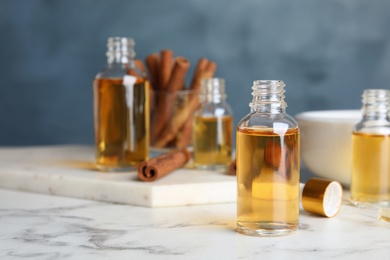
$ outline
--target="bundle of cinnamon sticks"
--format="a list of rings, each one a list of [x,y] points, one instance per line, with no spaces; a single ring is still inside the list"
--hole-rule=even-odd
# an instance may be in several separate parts
[[[205,58],[200,58],[193,73],[191,82],[187,89],[185,81],[190,67],[190,61],[184,57],[180,56],[175,57],[173,51],[168,49],[164,49],[159,52],[153,53],[147,56],[145,61],[148,72],[148,76],[152,86],[151,90],[153,99],[151,106],[151,146],[158,148],[173,147],[183,148],[187,146],[191,143],[192,135],[192,125],[193,115],[199,104],[198,94],[202,79],[213,77],[217,67],[216,63]],[[178,101],[180,105],[175,107]]]

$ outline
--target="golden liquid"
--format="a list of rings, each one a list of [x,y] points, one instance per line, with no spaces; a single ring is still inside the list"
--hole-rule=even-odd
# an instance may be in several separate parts
[[[299,222],[299,179],[300,175],[299,138],[299,132],[297,128],[290,129],[284,134],[277,134],[271,129],[252,129],[238,128],[237,135],[237,181],[238,189],[237,212],[237,219],[238,231],[245,234],[263,236],[280,236],[289,234],[293,232],[297,229]]]
[[[371,202],[385,202],[390,203],[390,136],[378,135],[372,135],[360,133],[353,133],[353,155],[352,170],[351,195],[353,200]]]
[[[227,166],[231,161],[233,121],[232,116],[216,117],[204,117],[196,116],[194,123],[194,139],[193,143],[194,153],[194,162],[197,167],[211,168],[215,166]]]
[[[138,78],[134,85],[133,90],[126,91],[126,87],[123,84],[123,79],[97,79],[94,83],[94,105],[96,155],[98,168],[104,170],[119,170],[128,168],[148,159],[149,151],[149,89],[148,82],[141,78]]]

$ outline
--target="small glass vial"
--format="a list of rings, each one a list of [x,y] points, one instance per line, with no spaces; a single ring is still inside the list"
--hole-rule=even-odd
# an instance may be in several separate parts
[[[135,66],[134,58],[135,53],[133,48],[135,44],[132,38],[113,37],[108,39],[107,45],[108,49],[107,53],[108,63],[107,67],[96,75],[93,86],[94,96],[94,121],[97,169],[104,171],[118,171],[127,170],[148,158],[149,152],[149,84],[142,73]]]
[[[194,163],[196,167],[200,169],[221,170],[226,170],[231,161],[232,151],[232,144],[233,122],[232,110],[226,99],[227,96],[225,92],[225,81],[221,78],[202,79],[200,98],[200,108],[195,112],[193,142],[193,147]]]
[[[361,121],[354,127],[352,138],[352,168],[351,191],[351,196],[353,200],[364,202],[369,202],[381,204],[384,206],[390,206],[390,122],[389,117],[390,103],[390,91],[382,89],[368,89],[363,92],[362,99],[362,110],[363,116]]]
[[[298,230],[299,218],[300,171],[300,138],[298,125],[294,118],[286,113],[287,104],[284,100],[284,82],[276,80],[259,80],[254,82],[252,89],[253,100],[249,105],[251,109],[249,114],[242,119],[237,127],[236,152],[238,196],[237,201],[237,226],[238,232],[248,235],[259,236],[285,236]]]

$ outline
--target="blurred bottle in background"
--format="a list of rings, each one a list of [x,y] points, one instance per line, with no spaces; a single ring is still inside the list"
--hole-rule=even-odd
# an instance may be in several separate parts
[[[382,89],[368,89],[363,92],[362,99],[362,106],[363,118],[354,128],[352,140],[352,150],[353,148],[352,162],[351,198],[356,201],[377,203],[386,206],[390,206],[390,122],[389,118],[390,100],[390,91]]]
[[[233,122],[232,109],[226,100],[227,96],[225,92],[225,81],[221,78],[202,79],[201,92],[199,96],[200,102],[200,107],[195,113],[194,124],[193,143],[194,165],[199,169],[222,170],[226,170],[232,159],[232,144]]]
[[[148,158],[149,154],[149,84],[142,72],[136,68],[134,60],[135,56],[134,48],[135,42],[132,38],[110,37],[107,44],[108,50],[106,54],[108,59],[107,67],[96,75],[93,86],[94,96],[94,121],[97,169],[104,171],[118,171],[127,170]]]

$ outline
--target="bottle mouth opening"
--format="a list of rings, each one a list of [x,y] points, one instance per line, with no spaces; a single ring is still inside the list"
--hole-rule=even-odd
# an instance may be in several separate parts
[[[390,92],[389,90],[381,89],[367,89],[363,91],[362,99],[363,107],[362,109],[368,113],[384,113],[388,112],[390,105]]]
[[[274,110],[281,110],[287,107],[287,103],[284,100],[284,95],[285,89],[284,91],[285,83],[281,80],[257,80],[253,82],[252,91],[253,101],[248,105],[253,109],[260,109],[264,108],[265,110],[269,109]]]
[[[257,80],[253,82],[252,91],[253,89],[252,95],[257,92],[257,94],[268,93],[270,94],[275,93],[284,93],[284,87],[286,86],[284,82],[281,80]]]
[[[255,80],[254,82],[253,80],[253,85],[256,86],[276,86],[285,87],[285,85],[284,81],[280,80]]]
[[[390,100],[390,92],[389,90],[377,89],[368,89],[363,92],[362,98],[363,102],[367,102],[371,101],[375,102],[376,101],[383,101]]]
[[[122,37],[109,37],[107,41],[107,50],[106,55],[109,59],[109,62],[113,62],[115,60],[119,61],[119,60],[123,63],[127,63],[129,58],[134,58],[136,54],[134,50],[135,42],[132,38]]]
[[[135,42],[133,38],[123,37],[109,37],[107,41],[107,45],[109,46],[116,45],[120,45],[124,46],[133,47],[135,46]]]

